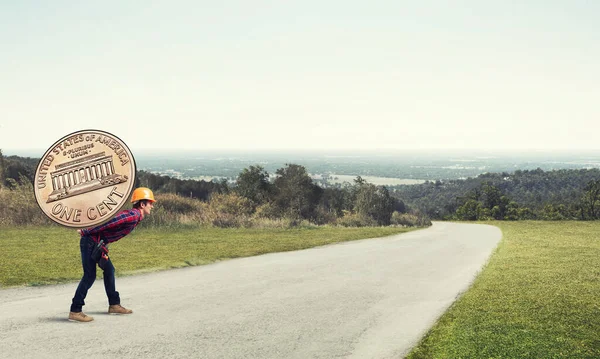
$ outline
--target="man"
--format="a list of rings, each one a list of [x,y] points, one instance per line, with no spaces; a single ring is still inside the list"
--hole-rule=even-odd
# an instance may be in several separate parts
[[[83,313],[82,308],[85,304],[84,300],[89,289],[93,284],[96,278],[96,262],[92,257],[92,252],[96,244],[101,240],[108,244],[119,240],[131,232],[145,216],[150,214],[155,201],[152,191],[147,188],[141,187],[134,190],[131,201],[133,205],[132,209],[123,210],[116,214],[114,218],[103,224],[90,229],[77,230],[81,236],[80,245],[83,275],[72,300],[69,317],[69,321],[90,322],[94,318]],[[104,284],[109,303],[108,314],[131,314],[132,310],[120,306],[120,298],[115,286],[115,269],[109,258],[103,266]]]

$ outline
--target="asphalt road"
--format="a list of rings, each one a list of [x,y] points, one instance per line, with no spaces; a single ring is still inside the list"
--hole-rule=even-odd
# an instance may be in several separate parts
[[[97,280],[89,292],[84,311],[96,319],[90,323],[67,322],[69,306],[77,283],[43,287],[31,287],[0,290],[0,358],[349,358],[402,358],[452,302],[468,287],[489,257],[501,237],[500,229],[485,225],[436,222],[431,228],[385,238],[356,241],[299,251],[264,255],[225,261],[214,264],[121,278],[117,278],[117,288],[121,294],[122,304],[135,310],[131,316],[106,315],[107,305],[102,280]]]

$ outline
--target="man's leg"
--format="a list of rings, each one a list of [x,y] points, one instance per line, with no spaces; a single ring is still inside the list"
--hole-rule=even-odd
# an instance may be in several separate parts
[[[109,305],[116,305],[120,304],[120,298],[119,294],[116,290],[115,275],[115,269],[109,257],[104,267],[103,272],[103,277],[106,294],[108,298]]]
[[[109,303],[109,307],[108,314],[131,314],[132,310],[125,308],[120,305],[120,298],[119,294],[116,290],[115,275],[115,269],[110,259],[110,257],[104,266],[104,282],[105,288]]]
[[[90,287],[91,288],[96,278],[96,264],[91,257],[91,252],[92,252],[94,243],[92,239],[88,237],[82,237],[80,241],[81,260],[82,260],[83,275],[74,295],[70,309],[71,313],[82,313],[82,308],[85,304],[85,298]],[[89,321],[83,315],[85,321]],[[70,313],[70,320],[72,315]],[[81,320],[79,319],[73,318],[76,320]]]

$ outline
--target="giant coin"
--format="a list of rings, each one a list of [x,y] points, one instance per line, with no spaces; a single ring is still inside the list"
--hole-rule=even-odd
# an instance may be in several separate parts
[[[60,139],[49,148],[40,160],[35,174],[34,191],[37,202],[41,209],[50,219],[64,226],[76,228],[87,228],[101,224],[109,220],[128,202],[134,187],[136,169],[134,157],[124,142],[114,135],[100,130],[84,130],[72,133]]]

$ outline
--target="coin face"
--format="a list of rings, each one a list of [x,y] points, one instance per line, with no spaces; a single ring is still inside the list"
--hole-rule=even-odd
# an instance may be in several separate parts
[[[45,214],[54,221],[64,226],[76,228],[87,228],[101,224],[109,220],[128,202],[134,187],[136,168],[134,158],[126,144],[113,134],[97,130],[85,130],[69,134],[52,145],[41,158],[35,174],[34,191],[37,203]]]

